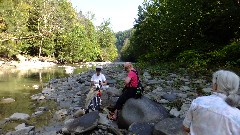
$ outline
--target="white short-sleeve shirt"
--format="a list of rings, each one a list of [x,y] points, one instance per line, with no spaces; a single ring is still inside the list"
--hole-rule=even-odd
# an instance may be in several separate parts
[[[95,84],[99,84],[99,81],[104,82],[106,81],[106,79],[104,75],[105,74],[100,73],[98,77],[96,73],[92,76],[91,81],[94,81]]]
[[[229,106],[225,101],[226,96],[222,94],[218,93],[213,93],[213,95],[200,97],[194,100],[193,101],[189,110],[186,115],[185,120],[184,118],[183,124],[185,127],[190,128],[190,134],[193,135],[240,135],[240,110],[234,107]]]

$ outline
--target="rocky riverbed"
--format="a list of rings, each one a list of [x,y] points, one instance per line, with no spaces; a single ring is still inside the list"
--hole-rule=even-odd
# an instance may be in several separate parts
[[[182,131],[182,122],[186,112],[190,106],[192,100],[201,95],[206,95],[211,93],[211,83],[204,78],[207,78],[203,76],[196,78],[194,78],[184,72],[184,68],[176,72],[164,70],[158,70],[154,71],[146,69],[139,71],[141,79],[145,89],[144,96],[140,99],[131,99],[127,101],[119,115],[118,121],[112,121],[107,119],[108,109],[106,108],[111,108],[116,102],[121,93],[123,86],[123,80],[127,74],[122,68],[122,63],[103,63],[103,72],[107,79],[109,87],[105,90],[103,90],[101,99],[102,99],[101,111],[95,111],[85,114],[84,112],[86,104],[88,100],[88,95],[90,91],[90,80],[95,71],[91,70],[80,74],[75,74],[65,78],[57,79],[53,79],[47,83],[41,93],[31,96],[32,100],[35,100],[39,102],[48,102],[52,101],[56,102],[58,106],[53,114],[53,117],[49,117],[49,124],[38,128],[27,123],[23,123],[15,127],[15,131],[8,132],[7,135],[18,134],[54,135],[69,134],[80,134],[103,135],[137,134],[142,135],[157,135],[161,134],[174,135],[185,135]],[[4,120],[0,124],[5,124],[12,121],[29,119],[31,117],[40,117],[48,110],[48,106],[42,106],[37,109],[35,113],[31,114],[24,114],[20,112],[14,114]],[[90,66],[93,66],[101,63],[86,63]]]

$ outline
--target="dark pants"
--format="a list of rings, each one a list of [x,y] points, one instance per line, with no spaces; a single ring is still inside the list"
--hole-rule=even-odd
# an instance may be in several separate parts
[[[125,87],[123,93],[118,99],[114,108],[114,110],[118,109],[116,110],[121,110],[126,101],[131,98],[135,98],[136,94],[136,88],[129,87]]]

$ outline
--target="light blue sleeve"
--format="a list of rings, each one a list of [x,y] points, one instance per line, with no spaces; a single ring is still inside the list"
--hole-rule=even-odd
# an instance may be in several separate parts
[[[183,122],[183,124],[185,127],[190,128],[191,123],[193,118],[193,112],[192,114],[193,110],[196,110],[193,108],[196,108],[196,104],[194,103],[194,99],[188,111],[187,112]]]

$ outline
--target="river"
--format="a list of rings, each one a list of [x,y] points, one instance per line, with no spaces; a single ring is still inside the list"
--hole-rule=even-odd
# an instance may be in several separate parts
[[[33,94],[40,93],[45,83],[47,83],[50,79],[55,78],[60,78],[69,76],[70,75],[65,73],[65,68],[61,66],[55,66],[53,67],[41,69],[35,69],[23,71],[8,70],[0,73],[0,99],[12,98],[16,101],[15,102],[9,103],[0,103],[0,120],[7,118],[16,112],[31,114],[34,112],[33,105],[34,107],[35,102],[30,99]],[[73,73],[73,74],[77,74],[79,73],[87,70],[87,68],[79,68],[79,66],[74,66],[76,67]]]

